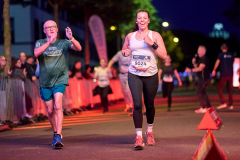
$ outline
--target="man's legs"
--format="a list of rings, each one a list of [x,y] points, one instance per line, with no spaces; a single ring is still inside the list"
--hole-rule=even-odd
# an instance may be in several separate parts
[[[225,102],[223,93],[222,89],[227,80],[226,77],[220,77],[218,85],[219,98],[220,98],[221,105],[216,108],[219,109],[226,108],[227,106],[227,104]]]
[[[227,87],[226,85],[229,97],[229,106],[231,107],[233,104],[232,88],[233,81],[233,77],[228,77],[227,82]]]
[[[61,135],[62,130],[63,118],[62,103],[63,93],[58,92],[54,94],[54,106],[55,116],[56,128],[57,134]]]
[[[205,108],[205,105],[203,95],[204,81],[205,80],[200,80],[199,78],[198,84],[197,93],[199,101],[200,102],[201,108]]]
[[[55,116],[54,105],[54,99],[49,100],[51,101],[45,101],[45,106],[46,104],[48,114],[48,118],[53,130],[53,132],[57,132],[55,120]]]
[[[128,85],[128,78],[126,73],[126,75],[124,74],[119,74],[119,78],[121,83],[122,90],[124,97],[124,101],[125,99],[126,105],[125,112],[127,112],[127,111],[132,109],[133,107],[133,102],[131,93],[130,89]]]
[[[199,99],[200,105],[201,105],[200,109],[196,110],[195,109],[195,113],[205,113],[206,111],[206,106],[204,98],[205,94],[204,96],[204,80],[203,79],[199,79],[198,84],[197,94]]]
[[[204,100],[207,108],[210,108],[211,106],[210,101],[206,92],[206,89],[209,83],[210,83],[210,79],[204,82],[204,86],[202,91]]]

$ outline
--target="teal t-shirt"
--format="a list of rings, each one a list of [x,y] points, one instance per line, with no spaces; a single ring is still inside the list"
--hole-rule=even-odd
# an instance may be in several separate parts
[[[68,56],[69,52],[68,51],[71,47],[72,43],[69,41],[65,39],[57,39],[54,43],[50,44],[50,46],[45,50],[43,54],[42,54],[38,57],[40,69],[39,76],[39,81],[40,87],[44,88],[53,87],[59,84],[63,84],[68,85],[69,76],[68,73]],[[47,39],[41,39],[36,42],[35,48],[37,48],[41,46],[46,43],[47,43]]]

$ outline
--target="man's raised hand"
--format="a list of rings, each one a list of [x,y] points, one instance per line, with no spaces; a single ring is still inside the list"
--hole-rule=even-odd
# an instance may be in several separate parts
[[[70,28],[68,27],[64,30],[66,30],[66,35],[70,41],[71,39],[72,41],[72,32]]]

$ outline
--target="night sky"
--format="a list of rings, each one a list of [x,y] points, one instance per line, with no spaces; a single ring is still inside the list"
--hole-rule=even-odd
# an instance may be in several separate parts
[[[152,0],[152,3],[158,11],[158,16],[164,21],[169,22],[169,29],[180,29],[189,30],[197,32],[201,32],[207,35],[212,31],[215,23],[223,23],[225,31],[235,34],[240,38],[240,28],[236,27],[231,21],[227,19],[227,17],[222,16],[224,10],[230,7],[234,0]]]

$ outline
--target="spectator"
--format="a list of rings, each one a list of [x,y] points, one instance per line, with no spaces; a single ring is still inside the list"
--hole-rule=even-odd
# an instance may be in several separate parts
[[[83,77],[87,79],[93,79],[93,73],[91,73],[91,67],[89,66],[87,66],[86,69],[83,74]]]
[[[25,65],[26,65],[26,69],[27,73],[26,77],[30,79],[30,80],[34,80],[33,81],[37,79],[35,75],[35,69],[36,71],[35,67],[36,68],[34,61],[35,62],[33,57],[28,57],[28,58]]]
[[[70,76],[71,78],[75,78],[79,80],[82,79],[84,79],[83,75],[82,77],[81,68],[82,66],[80,61],[77,61],[77,63],[76,61],[72,70],[72,72],[70,72]]]
[[[26,58],[27,60],[26,53],[25,52],[21,52],[19,55],[20,60],[21,64],[21,69],[27,68],[26,67]]]
[[[10,76],[11,72],[12,71],[8,71],[8,73],[6,73],[6,67],[7,61],[5,57],[4,56],[0,56],[0,78],[7,78],[9,74]]]
[[[12,72],[10,77],[13,78],[17,78],[22,80],[25,81],[25,77],[27,73],[26,70],[26,68],[22,69],[24,70],[22,72],[21,65],[22,64],[20,60],[21,59],[16,58],[18,59],[14,59],[12,62],[11,68]]]

